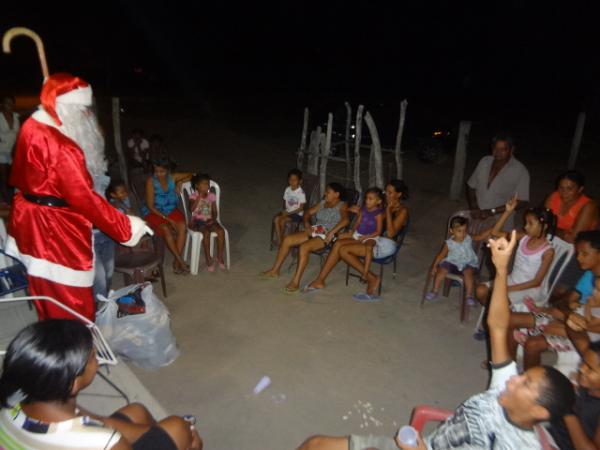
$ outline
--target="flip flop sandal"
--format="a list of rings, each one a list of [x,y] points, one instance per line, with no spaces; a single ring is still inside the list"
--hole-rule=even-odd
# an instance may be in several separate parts
[[[360,294],[355,294],[351,297],[355,300],[359,302],[372,303],[378,302],[382,298],[376,295],[370,295],[366,293],[358,293]]]
[[[314,287],[307,285],[303,287],[300,292],[303,294],[307,294],[312,293],[316,291],[323,289],[321,288]]]
[[[299,288],[290,288],[286,286],[286,287],[283,288],[283,293],[290,295],[297,294],[300,292]]]

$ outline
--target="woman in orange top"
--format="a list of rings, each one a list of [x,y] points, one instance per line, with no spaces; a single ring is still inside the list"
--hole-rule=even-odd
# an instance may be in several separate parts
[[[598,205],[594,200],[584,194],[585,180],[584,176],[579,171],[571,170],[560,175],[557,180],[557,190],[548,196],[545,202],[545,206],[551,210],[557,217],[557,236],[568,242],[573,243],[577,234],[582,231],[594,230],[598,227],[599,219]]]

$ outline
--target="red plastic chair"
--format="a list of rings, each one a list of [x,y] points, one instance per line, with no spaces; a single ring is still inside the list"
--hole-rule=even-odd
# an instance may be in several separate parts
[[[420,433],[422,433],[424,427],[427,422],[434,421],[441,422],[452,416],[454,412],[446,409],[438,408],[428,405],[418,405],[413,410],[410,422],[410,425]],[[543,450],[557,450],[558,448],[546,429],[542,425],[537,425],[536,430]]]
[[[449,417],[453,415],[453,411],[448,410],[427,405],[418,405],[413,410],[410,422],[410,425],[416,429],[420,433],[422,432],[424,427],[427,422],[434,421],[440,422],[445,420]]]

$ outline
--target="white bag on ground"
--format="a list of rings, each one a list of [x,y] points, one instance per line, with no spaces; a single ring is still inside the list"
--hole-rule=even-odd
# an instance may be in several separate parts
[[[154,369],[171,364],[179,355],[175,338],[171,331],[169,313],[166,307],[153,292],[152,283],[142,283],[128,286],[110,293],[108,298],[97,296],[100,302],[95,322],[114,352],[125,358],[130,360],[138,366],[147,369]],[[139,286],[143,287],[140,295],[145,304],[145,313],[117,317],[118,306],[116,300],[135,291]]]

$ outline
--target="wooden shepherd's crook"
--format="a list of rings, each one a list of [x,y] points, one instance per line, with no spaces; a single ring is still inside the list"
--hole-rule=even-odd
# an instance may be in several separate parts
[[[30,38],[35,42],[41,66],[44,81],[49,77],[49,73],[46,58],[43,42],[39,35],[30,29],[22,27],[14,27],[5,32],[2,41],[3,52],[9,54],[11,53],[11,47],[10,45],[13,38],[24,35]]]

